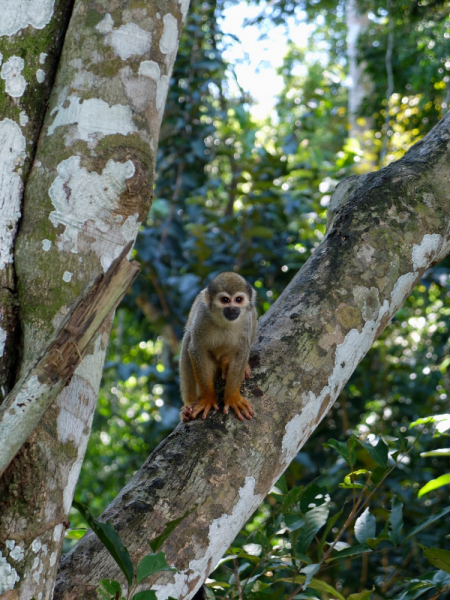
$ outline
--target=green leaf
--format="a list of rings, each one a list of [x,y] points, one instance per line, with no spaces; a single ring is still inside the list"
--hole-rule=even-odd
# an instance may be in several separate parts
[[[433,589],[435,586],[426,582],[423,583],[415,579],[398,595],[394,596],[394,600],[414,600],[420,596],[427,591]]]
[[[339,512],[338,512],[334,515],[328,519],[324,532],[321,538],[318,552],[319,556],[320,557],[322,553],[323,547],[326,541],[326,538],[328,534],[342,514],[345,506],[345,502],[344,505]]]
[[[369,600],[371,595],[373,594],[374,590],[364,590],[358,593],[350,594],[347,598],[347,600]]]
[[[113,580],[104,579],[100,581],[97,590],[98,600],[115,600],[117,593],[119,594],[118,598],[123,598],[120,585],[117,581]]]
[[[284,586],[281,587],[274,591],[273,592],[264,590],[259,592],[251,593],[245,595],[246,600],[280,600],[284,592]]]
[[[334,588],[330,585],[325,582],[318,579],[313,578],[307,587],[328,595],[325,597],[337,598],[340,600],[345,600],[345,597],[341,594]],[[280,578],[279,582],[280,581],[284,581],[290,583],[294,583],[298,585],[305,583],[306,577],[305,575],[297,575],[293,578]]]
[[[420,497],[431,491],[446,485],[450,484],[450,472],[430,481],[424,486],[420,489],[418,493],[418,497]]]
[[[269,546],[269,541],[264,533],[261,530],[256,533],[255,540],[257,544],[258,544],[263,548],[268,548]]]
[[[209,587],[205,585],[204,588],[204,592],[206,600],[216,600],[215,594],[214,594],[212,589]]]
[[[121,594],[121,588],[119,582],[112,580],[106,579],[102,579],[99,583],[104,589],[107,593],[113,596],[118,592]]]
[[[130,555],[127,549],[124,545],[119,535],[115,530],[110,522],[101,523],[92,516],[87,506],[74,500],[72,504],[80,513],[105,547],[114,559],[124,574],[129,586],[131,586],[133,579],[134,570]]]
[[[420,453],[420,456],[423,457],[445,456],[450,456],[450,448],[441,448],[443,449],[438,449],[430,451]]]
[[[354,442],[352,447],[350,450],[348,443],[343,443],[331,438],[327,442],[322,444],[325,448],[331,448],[337,451],[338,453],[350,466],[355,465],[356,461],[356,455],[354,449]]]
[[[335,560],[369,552],[373,552],[368,545],[363,544],[361,545],[357,545],[346,548],[338,552],[331,558],[327,559],[327,563]]]
[[[381,542],[386,541],[390,541],[389,532],[389,522],[387,521],[384,526],[381,532],[380,532],[376,538],[367,538],[366,543],[372,550],[376,550]]]
[[[410,427],[413,427],[419,424],[430,425],[428,424],[437,423],[436,427],[438,432],[442,433],[450,428],[450,414],[442,414],[440,415],[434,415],[430,417],[422,418],[417,419],[416,421],[410,424]]]
[[[319,564],[310,564],[301,569],[300,573],[302,573],[306,575],[306,577],[304,585],[305,588],[308,587],[313,578],[313,577],[321,567],[321,563],[317,563]]]
[[[300,508],[302,513],[306,513],[310,508],[310,504],[314,504],[317,506],[324,504],[325,500],[324,496],[325,492],[323,488],[319,487],[315,482],[311,482],[303,491],[300,498]]]
[[[389,468],[385,468],[377,467],[372,471],[371,476],[371,480],[374,485],[378,485],[383,479],[386,474],[389,470]]]
[[[364,544],[368,538],[375,538],[376,534],[376,520],[374,516],[369,512],[369,508],[368,507],[356,521],[354,528],[355,536],[360,544]]]
[[[309,587],[319,592],[330,595],[327,597],[337,598],[340,600],[345,600],[344,596],[337,591],[334,587],[327,583],[318,579],[312,579],[308,586]]]
[[[193,509],[186,511],[182,517],[178,518],[167,523],[163,533],[159,536],[150,541],[150,546],[153,552],[156,552],[162,545],[169,536],[180,523],[191,513],[196,509],[196,505]]]
[[[344,489],[364,489],[365,485],[365,484],[361,482],[356,481],[352,484],[342,483],[339,484],[339,488]]]
[[[288,493],[284,502],[283,507],[284,512],[285,512],[290,509],[292,505],[296,505],[300,498],[303,492],[304,488],[305,487],[301,486],[299,487],[295,487],[291,489]]]
[[[65,536],[65,538],[69,539],[73,539],[78,541],[80,539],[87,533],[88,529],[76,528],[73,529],[70,529],[66,531]]]
[[[167,564],[164,552],[160,552],[156,554],[149,554],[143,557],[138,566],[137,571],[137,583],[139,583],[145,578],[151,575],[156,572],[161,571],[176,571],[176,569],[172,568]]]
[[[281,491],[283,494],[287,494],[288,492],[287,483],[286,485],[285,475],[283,474],[276,483],[275,486],[276,487],[281,490]]]
[[[305,520],[298,515],[293,514],[295,515],[285,515],[284,518],[285,523],[287,528],[289,532],[295,531],[302,528],[305,524]]]
[[[449,574],[448,574],[442,570],[441,570],[436,571],[431,573],[432,579],[432,581],[435,585],[438,590],[439,590],[443,587],[450,584],[450,578]]]
[[[425,558],[434,566],[450,574],[450,551],[442,549],[436,548],[428,548],[422,547]]]
[[[434,522],[440,519],[444,516],[450,512],[450,506],[440,510],[428,517],[422,521],[415,527],[414,527],[404,539],[403,542],[404,542]]]
[[[217,563],[216,568],[223,564],[224,563],[235,559],[239,557],[239,555],[237,552],[236,554],[228,555],[223,558]]]
[[[151,590],[146,590],[138,592],[137,593],[133,595],[132,600],[158,600],[155,591]]]
[[[402,513],[403,505],[399,498],[393,494],[391,502],[392,506],[389,518],[390,529],[389,532],[389,538],[393,545],[396,546],[400,540],[401,532],[403,525],[403,517]]]
[[[345,476],[344,481],[348,486],[352,486],[357,483],[355,479],[355,476],[363,474],[372,473],[366,469],[359,469],[361,470],[354,471],[349,474]],[[353,482],[352,479],[352,475],[353,477]]]
[[[307,524],[308,525],[301,529],[297,544],[296,545],[296,551],[300,553],[305,554],[311,543],[314,536],[327,521],[329,513],[329,503],[327,503],[310,510],[304,514],[304,518]]]
[[[381,467],[386,468],[388,465],[388,446],[381,437],[375,446],[367,442],[363,442],[362,440],[358,439],[358,441],[366,450],[372,459]]]

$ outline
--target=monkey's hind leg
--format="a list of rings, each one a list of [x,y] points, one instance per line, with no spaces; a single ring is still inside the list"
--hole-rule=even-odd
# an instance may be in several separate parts
[[[200,393],[198,400],[191,406],[192,410],[190,414],[190,418],[194,419],[201,413],[204,420],[211,409],[219,410],[216,396],[214,388],[214,383],[217,372],[217,364],[207,352],[190,352],[189,353],[194,374]]]
[[[242,364],[238,359],[230,363],[227,376],[225,391],[225,406],[223,412],[227,415],[231,407],[240,421],[245,417],[250,420],[254,415],[254,411],[252,405],[247,399],[241,395],[240,390],[241,384],[247,374],[247,368],[251,369],[247,363]]]
[[[186,422],[193,418],[191,415],[192,411],[192,406],[198,399],[198,388],[192,367],[192,364],[188,352],[188,348],[190,340],[190,334],[186,331],[182,344],[180,355],[179,369],[180,375],[180,389],[182,398],[184,405],[180,413],[181,422]]]

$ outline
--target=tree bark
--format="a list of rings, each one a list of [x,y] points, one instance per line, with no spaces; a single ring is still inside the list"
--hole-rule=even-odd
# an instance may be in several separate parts
[[[88,281],[105,272],[129,241],[133,241],[150,205],[159,132],[170,77],[189,0],[172,0],[162,3],[113,2],[105,5],[93,0],[76,0],[34,163],[26,182],[23,214],[14,255],[23,346],[22,359],[16,370],[21,377],[41,354]],[[18,600],[47,600],[52,597],[56,571],[69,509],[88,440],[111,322],[105,322],[71,380],[48,410],[0,480],[0,594],[12,590]],[[53,0],[36,1],[35,5],[52,14]]]
[[[77,367],[82,361],[88,347],[105,320],[112,314],[141,269],[136,262],[131,263],[125,258],[132,245],[132,241],[124,249],[121,254],[112,264],[105,275],[100,274],[92,285],[80,296],[72,307],[65,320],[60,326],[55,338],[46,349],[43,355],[17,383],[0,406],[0,476],[2,475],[56,397],[67,384]]]
[[[450,157],[450,112],[426,137],[407,152],[403,158],[380,171],[346,180],[338,186],[330,205],[329,226],[323,241],[270,310],[260,319],[257,342],[251,355],[252,377],[244,386],[244,392],[253,402],[256,414],[250,422],[239,422],[233,415],[211,414],[205,422],[200,420],[180,425],[155,451],[102,515],[113,523],[136,563],[149,551],[148,541],[162,533],[167,522],[183,515],[187,509],[195,509],[173,532],[162,546],[169,564],[175,564],[178,573],[158,574],[140,588],[153,588],[159,600],[165,600],[170,596],[182,600],[190,599],[217,563],[228,546],[326,414],[355,368],[428,268],[450,252],[450,205],[449,201]],[[55,600],[84,600],[96,598],[95,588],[101,578],[123,579],[114,561],[90,531],[61,562],[55,593]]]
[[[23,190],[30,166],[34,160],[37,142],[44,118],[46,105],[51,91],[65,34],[74,0],[44,0],[33,3],[8,2],[3,5],[0,23],[0,54],[3,62],[0,81],[2,85],[0,110],[0,404],[14,384],[19,360],[18,348],[20,336],[18,325],[18,303],[16,295],[16,278],[14,268],[14,244],[22,208]]]
[[[358,55],[358,42],[362,34],[369,24],[369,19],[367,14],[361,14],[358,9],[357,0],[346,0],[347,45],[348,69],[350,80],[348,88],[349,134],[349,138],[356,138],[362,146],[364,143],[364,134],[369,127],[367,123],[367,118],[363,119],[359,116],[360,107],[365,97],[371,92],[373,85],[369,77],[365,72],[366,65],[364,61],[360,61]]]

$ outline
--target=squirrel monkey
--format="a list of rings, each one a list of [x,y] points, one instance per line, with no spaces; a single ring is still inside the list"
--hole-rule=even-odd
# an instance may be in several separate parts
[[[254,413],[251,403],[240,394],[240,388],[244,378],[249,378],[251,373],[248,359],[256,333],[257,316],[255,305],[256,292],[244,278],[233,272],[224,272],[212,280],[207,287],[198,294],[191,309],[181,347],[180,364],[181,393],[184,404],[180,417],[184,423],[202,414],[204,420],[211,409],[219,410],[214,388],[214,384],[219,372],[226,381],[224,397],[225,401],[224,413],[228,414],[229,408],[233,409],[240,420],[251,419]]]

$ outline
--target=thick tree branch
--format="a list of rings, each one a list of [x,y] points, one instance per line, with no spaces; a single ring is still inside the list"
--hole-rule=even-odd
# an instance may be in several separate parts
[[[242,423],[230,415],[217,414],[178,427],[150,457],[104,513],[103,518],[111,520],[137,562],[148,550],[148,541],[162,532],[167,521],[182,516],[187,508],[197,507],[167,539],[163,546],[168,562],[174,564],[179,571],[157,576],[146,585],[156,589],[158,600],[165,600],[170,596],[182,600],[189,599],[215,566],[244,523],[257,507],[330,408],[357,365],[428,268],[449,253],[450,114],[399,161],[378,172],[343,183],[338,189],[329,231],[310,259],[259,323],[258,340],[252,355],[253,373],[244,390],[254,404],[257,415],[249,422]],[[97,582],[104,577],[120,578],[117,567],[92,533],[88,533],[62,561],[55,594],[56,600],[95,599]]]
[[[133,244],[131,241],[124,249],[105,274],[100,274],[91,286],[87,286],[85,293],[74,303],[67,316],[43,354],[27,372],[19,380],[0,407],[0,477],[38,423],[44,413],[71,378],[86,352],[90,343],[106,318],[116,307],[139,272],[140,267],[134,260],[131,264],[126,257]]]

